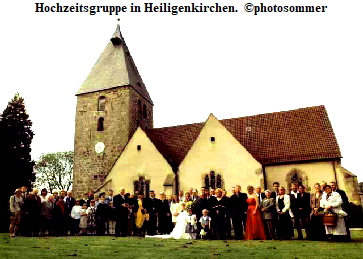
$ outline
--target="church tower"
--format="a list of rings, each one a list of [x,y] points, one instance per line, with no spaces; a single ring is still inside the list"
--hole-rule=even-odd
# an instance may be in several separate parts
[[[147,129],[153,127],[153,103],[133,61],[120,30],[120,26],[118,24],[116,30],[106,47],[77,93],[77,102],[75,126],[73,190],[77,197],[81,197],[82,193],[90,189],[96,189],[103,184],[106,175],[110,170],[137,127]]]

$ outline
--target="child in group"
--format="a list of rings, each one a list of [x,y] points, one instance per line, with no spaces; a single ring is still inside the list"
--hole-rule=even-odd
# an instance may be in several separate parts
[[[192,213],[192,209],[190,208],[187,210],[188,214],[186,217],[186,226],[185,233],[189,233],[190,239],[196,239],[197,231],[197,220],[196,215]]]
[[[90,203],[90,207],[87,208],[87,213],[88,219],[87,217],[88,229],[88,233],[92,235],[95,235],[96,233],[96,219],[95,215],[96,209],[95,204],[95,200],[91,200]]]
[[[206,239],[208,233],[210,229],[211,222],[211,218],[208,215],[209,211],[207,209],[203,209],[202,214],[203,214],[199,221],[201,224],[202,229],[201,229],[200,233],[201,239]]]
[[[80,224],[79,222],[80,234],[82,235],[86,235],[87,231],[87,217],[88,219],[87,210],[87,203],[84,203],[82,206],[82,208],[79,213],[80,213]]]

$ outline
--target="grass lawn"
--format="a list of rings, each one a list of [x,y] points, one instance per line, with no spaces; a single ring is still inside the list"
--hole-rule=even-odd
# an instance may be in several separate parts
[[[18,237],[9,239],[9,234],[0,234],[0,258],[24,258],[29,259],[36,258],[40,259],[45,258],[50,258],[54,259],[59,258],[79,257],[86,258],[153,258],[151,259],[164,258],[174,259],[181,258],[266,258],[270,259],[277,258],[363,258],[363,231],[352,231],[352,242],[344,243],[317,241],[238,241],[231,240],[223,241],[182,240],[143,238],[143,239],[135,237],[126,238],[104,237],[87,236],[77,237],[50,237],[34,238]]]

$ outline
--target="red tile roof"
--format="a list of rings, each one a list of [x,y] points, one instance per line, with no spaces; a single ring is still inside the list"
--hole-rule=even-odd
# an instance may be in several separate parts
[[[294,110],[270,113],[238,118],[219,120],[226,128],[252,155],[257,160],[263,165],[275,163],[303,161],[324,159],[339,158],[341,157],[340,149],[324,106],[316,106]],[[197,123],[185,125],[147,130],[147,134],[151,140],[171,165],[175,168],[179,166],[196,139],[205,123]]]
[[[154,129],[150,129],[145,132],[151,140],[159,151],[169,163],[174,168],[178,167],[195,141],[205,123],[195,123],[197,124],[192,124],[177,126]]]

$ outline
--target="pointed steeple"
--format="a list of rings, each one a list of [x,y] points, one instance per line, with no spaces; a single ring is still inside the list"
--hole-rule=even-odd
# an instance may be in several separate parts
[[[77,95],[109,89],[117,87],[130,86],[148,101],[153,104],[140,75],[131,56],[120,30],[120,26],[119,23],[111,39],[95,64],[84,82],[76,94]]]

